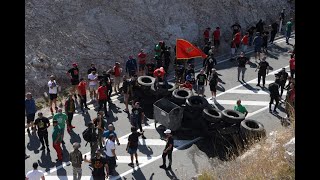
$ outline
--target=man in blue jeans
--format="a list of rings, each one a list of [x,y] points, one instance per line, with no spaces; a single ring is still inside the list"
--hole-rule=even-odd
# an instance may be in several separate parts
[[[145,139],[147,138],[143,135],[144,130],[143,132],[142,128],[142,123],[144,120],[144,112],[142,108],[141,109],[140,104],[139,102],[135,102],[134,107],[133,105],[132,111],[131,122],[132,126],[134,126],[140,129],[140,131],[142,134],[142,138]]]
[[[35,114],[37,110],[36,108],[35,101],[32,97],[32,95],[29,91],[26,95],[25,104],[25,110],[27,118],[27,130],[28,134],[30,134],[30,130],[29,129],[31,125],[31,127],[33,132],[35,132],[34,122],[35,118]]]
[[[126,73],[128,73],[131,78],[135,73],[136,75],[137,67],[137,63],[135,59],[131,56],[129,56],[129,58],[126,63]]]

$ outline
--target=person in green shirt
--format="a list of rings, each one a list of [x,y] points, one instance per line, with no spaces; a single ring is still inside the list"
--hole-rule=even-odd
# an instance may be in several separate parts
[[[241,99],[237,100],[237,104],[234,106],[234,110],[242,113],[246,116],[245,117],[247,116],[248,112],[245,107],[241,105],[241,100],[239,100]]]
[[[53,117],[54,118],[52,119],[57,121],[59,126],[60,126],[62,133],[62,138],[61,136],[62,142],[61,140],[62,144],[66,144],[65,143],[63,140],[65,128],[66,122],[68,118],[66,114],[64,113],[62,113],[62,109],[60,107],[57,112]]]
[[[160,57],[161,53],[161,42],[157,43],[159,44],[156,44],[154,49],[155,51],[155,55]]]
[[[286,43],[289,44],[289,39],[291,35],[292,29],[292,25],[293,27],[292,22],[293,18],[292,18],[287,22],[286,27]]]
[[[53,147],[56,151],[57,153],[57,157],[59,157],[55,160],[58,161],[62,161],[62,156],[63,158],[62,153],[61,145],[62,139],[62,130],[58,124],[58,121],[57,120],[53,120],[53,128],[54,126],[52,136]]]

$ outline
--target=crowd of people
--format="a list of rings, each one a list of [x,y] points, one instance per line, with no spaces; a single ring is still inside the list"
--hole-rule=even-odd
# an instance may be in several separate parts
[[[63,109],[57,105],[57,98],[61,88],[54,75],[50,76],[48,83],[49,101],[50,111],[53,117],[52,143],[57,155],[57,161],[62,161],[65,154],[62,154],[61,144],[65,144],[64,139],[65,128],[69,134],[75,127],[72,123],[74,113],[79,108],[81,113],[87,113],[89,103],[97,105],[97,116],[89,123],[87,128],[83,133],[83,139],[89,143],[91,150],[91,158],[83,157],[77,142],[72,145],[74,149],[68,156],[72,166],[74,179],[80,179],[82,174],[81,166],[82,161],[90,163],[93,177],[103,179],[107,176],[114,175],[117,161],[116,146],[120,144],[112,123],[106,125],[104,119],[109,119],[112,92],[123,95],[125,107],[123,111],[130,114],[131,132],[126,149],[132,159],[128,166],[134,166],[133,158],[139,166],[137,151],[139,137],[146,139],[142,126],[145,118],[143,109],[135,98],[138,85],[137,78],[144,75],[156,77],[155,90],[160,82],[166,84],[172,58],[170,47],[166,46],[163,40],[154,46],[154,55],[151,59],[142,48],[137,54],[138,63],[133,55],[129,56],[123,71],[120,62],[115,62],[114,66],[107,70],[103,70],[101,76],[94,63],[89,66],[86,77],[79,77],[79,66],[75,61],[66,73],[70,80],[70,90]],[[255,59],[259,59],[257,69],[258,87],[265,88],[265,79],[269,69],[269,64],[266,60],[266,56],[261,57],[261,49],[268,53],[267,48],[268,42],[272,44],[280,26],[275,22],[271,25],[270,40],[268,36],[269,32],[264,27],[264,23],[261,19],[255,27],[249,27],[242,38],[241,35],[241,26],[237,23],[231,26],[233,34],[231,44],[231,60],[237,62],[238,67],[237,80],[241,80],[245,83],[246,66],[250,61],[246,54],[248,46],[253,46],[256,54]],[[215,68],[217,62],[215,55],[219,51],[221,30],[219,26],[212,33],[213,46],[211,46],[210,33],[211,28],[207,28],[204,33],[204,44],[203,52],[208,55],[203,62],[203,67],[196,77],[193,60],[174,60],[175,82],[181,88],[187,88],[195,91],[198,95],[205,96],[205,88],[209,83],[211,94],[211,100],[216,100],[217,86],[221,81]],[[292,51],[290,62],[290,77],[284,69],[276,74],[276,81],[268,86],[270,93],[270,101],[269,110],[275,113],[279,103],[284,102],[281,98],[284,89],[288,91],[285,103],[290,104],[286,108],[294,107],[295,91],[295,51]],[[49,119],[44,116],[42,112],[38,112],[38,116],[35,120],[37,109],[31,93],[27,93],[25,103],[27,122],[27,134],[37,133],[42,146],[40,150],[50,151],[49,146],[48,128],[50,127]],[[171,131],[168,129],[164,132],[167,136],[167,144],[163,153],[163,164],[161,168],[170,169],[172,162],[173,139],[171,135]],[[238,99],[234,109],[246,115],[249,113]],[[292,18],[286,25],[286,41],[288,44],[292,29]],[[37,169],[38,165],[33,163],[34,170],[26,175],[28,176],[35,171],[39,177],[43,177],[43,173]],[[169,159],[169,166],[166,166],[166,155]],[[131,114],[129,110],[130,99],[132,105]],[[270,106],[276,101],[273,111]],[[89,93],[90,101],[86,100]],[[262,87],[260,83],[262,77]],[[239,50],[240,54],[236,55]]]

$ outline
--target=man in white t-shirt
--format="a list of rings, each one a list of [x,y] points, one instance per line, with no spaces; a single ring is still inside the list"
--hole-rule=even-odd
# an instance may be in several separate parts
[[[39,163],[35,162],[34,161],[33,166],[34,169],[30,171],[26,174],[26,180],[45,180],[44,174],[43,171],[39,170],[37,170],[38,164]]]
[[[89,87],[91,102],[95,99],[97,98],[97,94],[96,92],[98,88],[98,74],[97,76],[96,71],[92,71],[89,75],[88,73]]]
[[[56,83],[54,75],[52,75],[51,74],[50,79],[48,83],[49,90],[50,106],[49,104],[50,108],[51,114],[54,115],[52,105],[53,103],[54,105],[56,111],[56,113],[58,109],[56,101],[57,99],[58,88],[58,84]]]
[[[107,161],[109,168],[109,175],[113,175],[115,174],[115,170],[116,162],[117,157],[115,153],[116,146],[115,145],[115,136],[114,134],[110,134],[109,137],[106,142],[105,148],[105,152]]]

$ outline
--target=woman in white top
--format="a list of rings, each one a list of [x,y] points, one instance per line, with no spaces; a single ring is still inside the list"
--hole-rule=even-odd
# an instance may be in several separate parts
[[[34,169],[30,171],[26,174],[26,180],[45,180],[44,174],[43,171],[39,170],[37,170],[38,164],[39,163],[35,162],[34,161],[33,166]]]
[[[56,113],[58,109],[56,101],[57,99],[58,88],[58,84],[56,83],[54,75],[52,75],[51,74],[50,79],[48,83],[49,90],[50,106],[49,104],[50,108],[51,114],[54,115],[52,105],[53,103],[54,105],[56,111]]]

